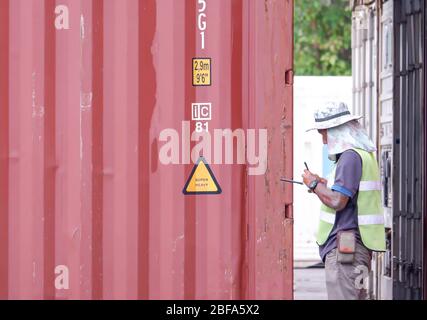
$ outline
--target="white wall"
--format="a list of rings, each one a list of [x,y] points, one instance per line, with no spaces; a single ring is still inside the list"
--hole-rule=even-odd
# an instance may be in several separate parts
[[[295,180],[302,181],[301,175],[304,169],[304,161],[306,161],[311,171],[322,176],[323,161],[330,161],[323,159],[323,146],[320,135],[316,131],[304,132],[313,121],[313,114],[316,109],[324,103],[328,101],[341,101],[346,102],[352,111],[352,78],[350,77],[299,76],[295,77],[294,86],[294,176]],[[315,236],[317,229],[320,202],[317,197],[311,194],[307,193],[307,188],[299,185],[294,185],[294,261],[311,261],[316,262],[320,261],[318,251],[318,247],[315,241]]]

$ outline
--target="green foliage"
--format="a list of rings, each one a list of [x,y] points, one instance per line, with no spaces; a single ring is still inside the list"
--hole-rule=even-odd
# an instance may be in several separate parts
[[[295,71],[296,75],[351,75],[351,11],[349,5],[349,0],[294,0],[294,26],[295,47],[294,54]]]

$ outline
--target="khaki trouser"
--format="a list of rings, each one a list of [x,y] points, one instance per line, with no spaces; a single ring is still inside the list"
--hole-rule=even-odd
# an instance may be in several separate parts
[[[367,300],[367,285],[371,262],[371,252],[361,243],[357,242],[354,262],[349,264],[344,264],[337,261],[337,248],[328,253],[325,260],[326,286],[329,300]]]

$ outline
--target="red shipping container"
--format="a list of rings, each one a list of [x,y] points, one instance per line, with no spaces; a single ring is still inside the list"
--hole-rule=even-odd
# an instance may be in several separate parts
[[[280,176],[292,176],[292,134],[293,0],[0,0],[0,299],[293,299],[292,188],[280,182]],[[210,120],[200,122],[214,140],[214,129],[230,129],[236,132],[233,163],[227,163],[225,155],[203,153],[222,190],[221,194],[184,195],[182,190],[194,166],[189,153],[198,144],[185,138],[188,126],[192,133],[199,124],[192,120],[192,103],[210,103]],[[169,157],[177,150],[179,164],[166,164],[159,157],[167,144],[161,136],[166,132],[178,134],[179,147]],[[257,162],[263,173],[251,173],[254,163],[238,161],[239,154],[248,156],[252,144],[267,156]],[[193,70],[193,58],[205,58],[199,69]],[[261,132],[267,132],[265,150],[261,146]],[[238,149],[239,136],[244,145]]]

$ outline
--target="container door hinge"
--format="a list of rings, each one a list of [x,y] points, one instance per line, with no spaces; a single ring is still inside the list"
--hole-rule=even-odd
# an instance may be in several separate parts
[[[293,84],[294,73],[292,69],[288,69],[290,70],[286,70],[285,75],[285,85],[288,86],[292,86]]]

